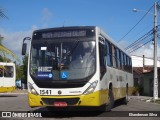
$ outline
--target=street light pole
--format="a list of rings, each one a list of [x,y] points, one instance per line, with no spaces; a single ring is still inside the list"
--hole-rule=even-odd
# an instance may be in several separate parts
[[[154,101],[158,99],[158,85],[157,70],[157,4],[155,1],[154,6],[154,80],[153,95]]]

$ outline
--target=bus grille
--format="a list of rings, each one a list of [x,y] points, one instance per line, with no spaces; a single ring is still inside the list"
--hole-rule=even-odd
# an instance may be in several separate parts
[[[45,104],[49,105],[53,105],[55,101],[56,102],[66,102],[68,106],[69,105],[73,105],[77,104],[80,98],[42,98],[42,100]]]

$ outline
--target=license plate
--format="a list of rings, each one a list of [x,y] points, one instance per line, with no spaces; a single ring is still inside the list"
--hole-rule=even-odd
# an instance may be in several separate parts
[[[54,102],[54,106],[57,107],[67,107],[67,103],[65,102]]]

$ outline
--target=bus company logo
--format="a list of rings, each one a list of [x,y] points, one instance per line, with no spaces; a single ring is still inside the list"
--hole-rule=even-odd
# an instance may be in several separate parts
[[[11,112],[2,112],[2,117],[12,117],[11,114],[12,116]]]
[[[60,91],[59,89],[58,94],[61,95],[62,93],[61,89]]]

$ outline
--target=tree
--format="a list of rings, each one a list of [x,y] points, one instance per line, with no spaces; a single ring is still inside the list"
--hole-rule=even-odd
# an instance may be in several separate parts
[[[4,39],[0,34],[0,55],[3,59],[4,60],[0,59],[1,60],[7,62],[7,59],[6,55],[10,55],[17,60],[19,60],[17,56],[10,50],[2,44],[2,40]],[[8,20],[8,18],[4,13],[3,9],[0,8],[0,18],[7,18]]]
[[[23,65],[16,65],[16,80],[20,80],[24,78],[23,69]]]
[[[2,56],[0,54],[0,62],[3,62],[4,60]]]
[[[3,36],[2,38],[0,34],[0,54],[3,59],[3,61],[6,61],[7,63],[7,56],[5,55],[10,55],[17,60],[19,60],[17,56],[10,50],[2,44]]]

